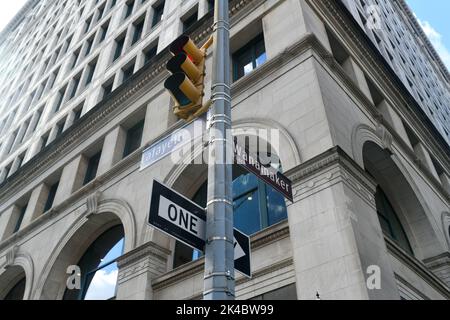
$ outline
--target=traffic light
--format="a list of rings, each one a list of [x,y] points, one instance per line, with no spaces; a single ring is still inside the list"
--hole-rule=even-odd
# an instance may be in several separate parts
[[[206,112],[209,104],[203,105],[205,70],[205,61],[206,51],[212,43],[212,37],[199,49],[188,35],[182,35],[173,42],[170,46],[170,51],[173,56],[168,62],[166,68],[173,74],[165,81],[164,86],[170,93],[175,102],[174,112],[178,117],[188,121]]]

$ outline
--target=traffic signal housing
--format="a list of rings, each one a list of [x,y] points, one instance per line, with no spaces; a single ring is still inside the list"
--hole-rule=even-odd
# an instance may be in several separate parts
[[[205,63],[206,51],[212,43],[212,37],[199,49],[187,35],[182,35],[173,42],[170,46],[170,51],[173,56],[168,62],[165,68],[173,74],[164,82],[165,88],[169,91],[175,102],[174,112],[178,117],[189,121],[203,114],[208,109],[207,105],[203,105],[205,70]]]

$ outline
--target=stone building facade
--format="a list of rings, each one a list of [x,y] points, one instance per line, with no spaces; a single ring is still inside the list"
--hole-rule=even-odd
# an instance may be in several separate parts
[[[284,174],[293,181],[294,201],[284,200],[268,186],[235,167],[233,187],[236,225],[251,236],[253,278],[236,276],[236,299],[315,299],[318,293],[322,299],[448,299],[450,282],[450,180],[449,138],[450,76],[404,1],[260,0],[230,0],[231,32],[233,127],[237,135],[257,129],[272,129],[279,133],[279,147],[271,150],[280,160]],[[198,299],[202,297],[204,258],[198,253],[148,225],[152,179],[157,179],[200,204],[204,203],[207,165],[185,162],[175,164],[169,156],[140,171],[141,152],[184,125],[171,112],[172,101],[162,85],[168,74],[164,67],[170,55],[166,47],[179,35],[185,31],[200,45],[212,34],[211,0],[62,0],[30,1],[1,34],[0,100],[0,299]],[[79,266],[81,289],[69,290],[70,266]],[[201,141],[191,151],[195,159],[207,152]],[[207,69],[211,70],[212,54],[207,55]],[[211,75],[206,75],[208,97]]]

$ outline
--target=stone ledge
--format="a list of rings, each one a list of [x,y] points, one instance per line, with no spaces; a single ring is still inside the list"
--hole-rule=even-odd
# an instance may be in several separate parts
[[[385,236],[385,240],[388,251],[391,254],[404,264],[436,290],[449,300],[450,298],[450,288],[441,280],[429,270],[425,264],[418,260],[414,257],[408,254],[390,239]]]
[[[197,260],[184,265],[165,274],[156,279],[153,280],[153,290],[160,290],[173,284],[187,279],[192,276],[204,272],[204,257]],[[283,221],[264,230],[256,234],[251,237],[251,246],[252,250],[255,250],[271,243],[276,242],[289,236],[289,229],[287,221]],[[267,273],[266,269],[271,268],[277,264],[276,264],[255,272],[255,276],[265,274]],[[239,284],[245,282],[245,278],[244,280],[238,280]],[[283,266],[287,262],[282,262]]]

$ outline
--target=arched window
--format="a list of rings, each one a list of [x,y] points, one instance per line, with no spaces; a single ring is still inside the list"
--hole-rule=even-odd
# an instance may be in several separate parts
[[[25,291],[26,280],[24,276],[22,279],[18,281],[18,282],[8,293],[5,297],[4,300],[23,300]]]
[[[287,211],[284,197],[270,186],[263,182],[254,175],[237,165],[233,165],[233,196],[234,218],[234,227],[249,235],[253,234],[277,223],[287,219]],[[174,268],[178,267],[188,262],[198,259],[203,253],[192,249],[183,243],[177,242],[174,253]],[[207,182],[204,182],[192,200],[202,207],[206,207],[207,199]]]
[[[116,294],[116,288],[118,269],[116,260],[123,254],[124,242],[124,228],[120,225],[111,228],[100,236],[92,243],[78,263],[81,271],[81,290],[66,290],[64,297],[65,300],[104,300],[113,299]]]
[[[413,253],[411,246],[409,242],[406,234],[402,226],[397,214],[385,193],[381,187],[377,187],[376,197],[376,203],[377,211],[379,219],[383,232],[391,239],[395,242],[406,251],[412,255]]]

